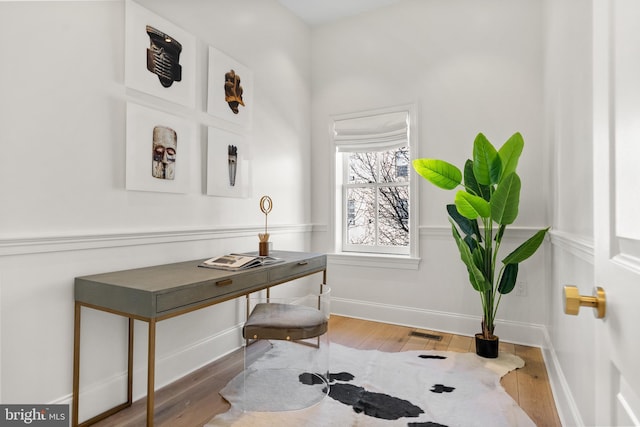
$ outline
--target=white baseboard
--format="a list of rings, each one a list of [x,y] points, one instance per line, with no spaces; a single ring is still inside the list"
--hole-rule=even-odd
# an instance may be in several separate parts
[[[480,317],[444,312],[354,300],[332,297],[331,304],[331,310],[334,314],[388,323],[433,330],[467,336],[473,336],[478,332],[481,321]],[[544,327],[540,325],[505,321],[496,321],[496,328],[499,332],[500,339],[507,342],[540,347],[544,344]]]
[[[566,379],[564,375],[559,361],[549,335],[545,330],[545,344],[542,348],[542,352],[557,410],[562,426],[580,427],[585,425],[583,421]]]

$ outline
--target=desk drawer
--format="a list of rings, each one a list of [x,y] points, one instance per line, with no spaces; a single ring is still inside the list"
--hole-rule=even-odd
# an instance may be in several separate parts
[[[203,283],[186,288],[162,294],[156,295],[156,312],[160,313],[217,298],[221,298],[230,293],[245,291],[259,284],[266,283],[268,279],[268,274],[265,270],[261,272],[232,276],[209,282]]]
[[[310,273],[322,270],[326,267],[326,258],[324,257],[316,257],[282,265],[277,265],[272,268],[269,273],[269,278],[270,282],[275,282],[296,277],[300,277]]]

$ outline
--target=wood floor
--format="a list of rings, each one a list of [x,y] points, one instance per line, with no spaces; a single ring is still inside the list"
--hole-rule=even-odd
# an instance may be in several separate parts
[[[243,369],[243,354],[241,350],[208,365],[156,392],[155,425],[161,427],[200,427],[216,415],[228,410],[229,404],[217,393],[227,382]],[[433,349],[466,352],[475,351],[474,339],[468,337],[368,321],[332,315],[329,330],[330,338],[332,342],[359,349],[376,349],[390,352]],[[505,389],[538,426],[551,427],[561,426],[557,413],[540,349],[531,347],[500,342],[500,350],[518,355],[525,361],[525,367],[507,374],[501,381]],[[100,427],[126,426],[146,426],[146,400],[142,399],[126,409],[96,424]],[[439,340],[425,338],[414,332],[439,335],[443,338]]]

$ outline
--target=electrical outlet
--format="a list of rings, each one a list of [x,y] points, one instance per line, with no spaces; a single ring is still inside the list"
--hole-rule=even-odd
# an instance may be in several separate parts
[[[526,297],[528,293],[527,290],[527,282],[523,281],[518,281],[516,284],[515,291],[515,295],[517,296]]]

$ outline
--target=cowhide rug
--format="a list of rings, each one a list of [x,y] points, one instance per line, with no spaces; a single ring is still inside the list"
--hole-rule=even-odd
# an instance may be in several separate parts
[[[243,384],[242,372],[221,390],[221,395],[232,404],[230,410],[213,418],[206,427],[235,426],[320,427],[377,426],[437,427],[444,426],[512,427],[536,426],[500,385],[500,378],[510,371],[524,366],[523,360],[516,356],[502,352],[498,359],[483,359],[472,353],[433,351],[410,351],[390,353],[373,350],[358,350],[332,343],[330,347],[330,392],[320,403],[305,409],[280,412],[242,412]],[[265,369],[276,361],[279,366],[286,366],[286,357],[296,358],[290,342],[286,348],[277,343],[257,362]],[[289,398],[294,398],[295,392],[289,392]],[[305,378],[299,378],[301,386]]]

